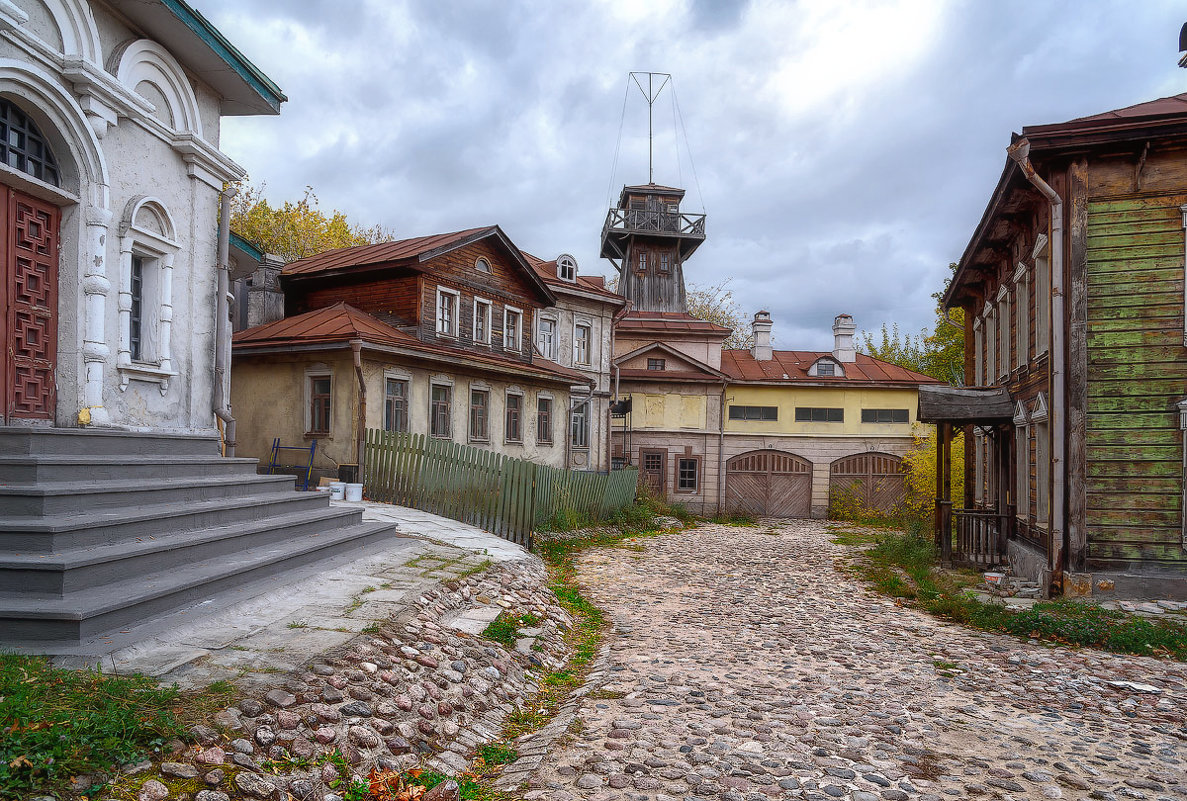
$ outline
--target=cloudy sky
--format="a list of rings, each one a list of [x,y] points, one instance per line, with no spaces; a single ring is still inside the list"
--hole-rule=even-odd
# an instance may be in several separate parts
[[[1057,122],[1187,91],[1187,71],[1177,68],[1177,35],[1187,15],[1182,3],[1025,0],[842,2],[835,0],[720,2],[716,0],[499,0],[198,0],[196,6],[287,93],[282,116],[226,120],[221,145],[276,202],[300,198],[306,185],[314,187],[324,209],[342,209],[356,222],[385,225],[402,238],[498,223],[518,246],[545,258],[572,252],[584,274],[613,272],[597,255],[602,220],[623,185],[648,181],[646,102],[626,80],[630,70],[672,73],[676,92],[661,95],[655,107],[655,181],[688,189],[683,209],[708,213],[707,241],[685,266],[688,281],[706,286],[727,279],[744,313],[769,308],[780,348],[830,349],[833,315],[847,311],[864,330],[895,322],[914,332],[932,320],[932,294],[962,251],[1003,167],[1010,133],[1024,125]]]

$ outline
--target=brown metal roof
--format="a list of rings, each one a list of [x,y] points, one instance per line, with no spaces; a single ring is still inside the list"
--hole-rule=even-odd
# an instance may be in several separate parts
[[[721,334],[723,338],[731,334],[731,329],[694,317],[690,314],[677,312],[632,311],[624,316],[618,326],[618,330],[636,332],[695,332]]]
[[[736,381],[809,382],[816,384],[834,383],[841,385],[857,383],[914,385],[943,383],[936,379],[859,353],[854,363],[841,363],[845,376],[808,376],[808,369],[820,358],[833,356],[828,352],[790,351],[774,351],[771,360],[757,361],[748,349],[727,349],[722,352],[722,371]]]
[[[233,349],[242,353],[265,349],[270,351],[287,349],[298,350],[310,346],[329,344],[345,344],[353,340],[362,340],[365,345],[391,346],[413,351],[424,357],[456,365],[461,360],[477,363],[498,371],[554,380],[562,379],[571,384],[594,385],[594,380],[582,373],[538,356],[528,363],[516,358],[452,347],[424,341],[391,326],[345,303],[338,304],[237,332],[233,335]]]
[[[414,259],[426,254],[495,232],[498,226],[488,226],[448,233],[425,236],[389,242],[335,249],[289,263],[283,268],[282,275],[308,275],[338,269]]]
[[[665,193],[678,193],[682,196],[685,192],[684,189],[655,184],[654,182],[642,185],[634,185],[624,186],[624,191],[662,192]]]
[[[1068,122],[1072,123],[1099,120],[1126,119],[1143,117],[1162,116],[1187,113],[1187,93],[1186,93],[1137,104],[1114,110],[1074,119]]]
[[[570,282],[557,277],[557,264],[556,259],[545,261],[525,251],[520,251],[525,260],[533,269],[550,287],[568,288],[575,288],[590,293],[605,296],[608,300],[612,300],[622,303],[626,302],[623,297],[606,289],[604,276],[586,276],[578,275],[575,282]]]

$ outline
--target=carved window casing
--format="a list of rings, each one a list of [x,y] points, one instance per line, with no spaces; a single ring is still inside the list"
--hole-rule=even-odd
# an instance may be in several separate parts
[[[557,321],[549,318],[541,317],[539,320],[539,326],[538,343],[540,352],[545,358],[555,362],[558,358],[557,337]]]
[[[1030,305],[1029,288],[1029,274],[1025,264],[1019,263],[1013,275],[1015,303],[1015,365],[1020,368],[1028,364],[1029,346],[1029,309]]]
[[[512,443],[521,443],[523,439],[522,415],[523,407],[523,396],[521,392],[509,392],[505,396],[505,425],[504,432],[506,441]]]
[[[1014,503],[1017,517],[1022,520],[1028,517],[1030,501],[1029,492],[1030,455],[1029,444],[1029,420],[1026,408],[1022,402],[1017,402],[1013,419],[1014,426],[1015,452],[1014,462],[1015,474]]]
[[[117,360],[121,390],[126,390],[131,380],[157,382],[163,395],[167,393],[170,379],[178,374],[173,363],[171,351],[171,335],[173,312],[173,263],[181,247],[175,238],[173,220],[165,207],[159,200],[142,196],[129,201],[120,229],[121,256],[118,303],[119,337]]]
[[[553,401],[551,397],[537,396],[537,443],[551,445],[553,441]]]
[[[1040,393],[1035,400],[1030,417],[1034,428],[1036,473],[1036,521],[1041,526],[1046,527],[1049,521],[1050,507],[1050,494],[1051,440],[1048,408],[1044,394]]]
[[[490,301],[480,298],[475,298],[474,305],[473,336],[473,341],[478,344],[491,344],[491,311],[492,305]]]

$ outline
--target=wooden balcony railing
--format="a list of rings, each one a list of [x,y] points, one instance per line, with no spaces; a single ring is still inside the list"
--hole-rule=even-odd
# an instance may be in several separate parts
[[[988,566],[1002,563],[1006,554],[1006,541],[1009,534],[1011,515],[989,510],[958,509],[950,511],[955,537],[955,542],[952,556],[954,561],[977,566]]]
[[[705,235],[705,214],[670,213],[656,209],[625,209],[613,208],[609,210],[603,231],[603,236],[612,230],[620,230],[634,232],[659,232],[703,239]]]

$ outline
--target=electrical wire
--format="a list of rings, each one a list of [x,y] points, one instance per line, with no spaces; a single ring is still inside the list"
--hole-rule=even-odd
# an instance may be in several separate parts
[[[614,181],[619,157],[622,140],[622,135],[625,119],[625,115],[630,88],[631,75],[628,73],[628,78],[625,84],[624,92],[624,96],[620,118],[620,124],[617,137],[607,189],[605,207],[609,208],[612,202]]]
[[[685,146],[688,156],[698,195],[701,202],[701,209],[702,213],[708,213],[705,206],[704,199],[692,154],[691,148],[676,94],[674,82],[672,88],[673,100],[680,126],[680,130],[683,135]]]

